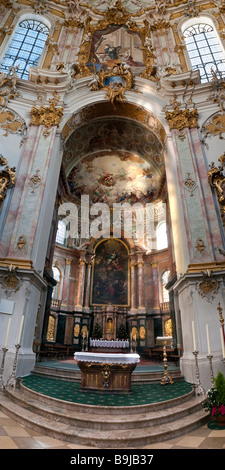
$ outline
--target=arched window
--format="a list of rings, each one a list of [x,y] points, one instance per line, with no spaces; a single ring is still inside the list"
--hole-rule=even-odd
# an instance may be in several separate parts
[[[42,22],[32,19],[28,19],[19,23],[15,33],[10,43],[7,51],[0,66],[0,71],[5,72],[12,66],[18,66],[17,76],[28,81],[29,75],[29,70],[30,66],[35,67],[37,66],[43,50],[50,29]]]
[[[65,244],[66,230],[66,225],[64,221],[59,219],[58,226],[56,237],[56,242],[63,245]]]
[[[222,44],[215,30],[210,21],[207,23],[200,23],[194,24],[185,29],[183,32],[187,49],[193,70],[199,69],[202,84],[203,83],[212,80],[213,76],[212,71],[219,72],[221,76],[225,76],[225,55]]]
[[[169,293],[165,286],[166,286],[169,280],[170,270],[166,271],[162,274],[161,283],[162,281],[162,297],[163,303],[165,302],[169,302]]]
[[[158,226],[156,230],[156,242],[157,250],[159,250],[164,249],[168,247],[167,230],[166,226],[166,222],[161,222]]]
[[[59,291],[61,276],[60,270],[55,266],[53,268],[52,266],[53,276],[54,280],[58,283],[53,287],[52,297],[54,299],[58,299],[59,295]]]

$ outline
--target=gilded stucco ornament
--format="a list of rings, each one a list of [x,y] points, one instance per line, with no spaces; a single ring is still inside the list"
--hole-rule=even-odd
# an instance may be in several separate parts
[[[15,111],[8,107],[9,100],[16,98],[18,94],[16,86],[17,86],[17,73],[16,75],[17,67],[12,67],[9,68],[7,73],[0,72],[0,126],[6,133],[3,135],[7,137],[9,132],[14,134],[18,134],[22,135],[22,143],[24,140],[27,128],[25,122]]]
[[[31,114],[31,119],[30,126],[33,125],[38,126],[43,125],[44,127],[43,135],[46,137],[50,134],[51,127],[54,126],[58,126],[63,115],[63,107],[57,108],[56,107],[56,103],[57,103],[59,99],[57,96],[56,92],[54,92],[54,97],[51,99],[49,99],[50,106],[46,107],[42,106],[39,107],[41,108],[32,107],[30,112]]]
[[[213,78],[212,82],[213,92],[209,97],[208,100],[213,100],[213,102],[218,104],[220,111],[209,117],[204,124],[201,129],[201,133],[203,134],[203,142],[206,146],[205,140],[208,136],[213,135],[213,136],[218,135],[220,139],[224,139],[222,134],[225,133],[225,79],[221,75],[221,74],[212,70]]]
[[[185,179],[183,183],[186,190],[190,192],[190,196],[193,196],[193,190],[194,192],[197,187],[197,184],[195,180],[191,177],[189,171],[187,174],[187,178]]]
[[[161,19],[157,24],[144,19],[142,26],[134,20],[147,10],[144,9],[137,13],[130,13],[123,7],[122,2],[118,0],[114,5],[110,7],[105,11],[100,11],[87,4],[79,4],[82,6],[92,11],[97,16],[102,18],[97,21],[93,21],[93,18],[89,15],[83,20],[78,19],[74,24],[75,28],[84,28],[83,39],[80,46],[77,60],[73,65],[73,71],[72,78],[81,78],[93,75],[93,73],[87,65],[89,59],[93,34],[97,31],[105,31],[110,25],[125,26],[129,32],[138,34],[142,42],[143,57],[143,61],[146,66],[144,75],[139,75],[141,76],[155,82],[159,81],[156,73],[156,69],[153,65],[156,58],[154,54],[152,45],[148,45],[151,40],[151,33],[152,27],[155,31],[166,27]],[[68,28],[70,24],[66,23]]]
[[[15,167],[11,168],[7,165],[7,159],[0,155],[0,166],[5,166],[5,168],[1,170],[0,171],[0,209],[6,196],[8,189],[14,186],[15,186],[15,173],[16,169]]]
[[[124,64],[119,61],[116,65],[110,68],[107,68],[107,70],[101,69],[100,70],[91,83],[91,90],[94,91],[102,90],[102,89],[106,91],[106,96],[113,105],[114,106],[125,101],[125,92],[130,90],[134,88],[134,77],[131,68],[125,64]],[[113,76],[121,80],[114,82],[113,80]],[[109,81],[112,80],[112,82]]]
[[[219,288],[219,286],[218,282],[214,279],[213,278],[211,273],[208,269],[206,272],[202,272],[202,280],[200,280],[197,284],[197,289],[200,296],[210,302],[212,302],[212,301],[217,293]]]
[[[8,298],[12,293],[13,293],[17,292],[22,284],[22,280],[17,276],[17,267],[9,266],[7,268],[7,273],[4,275],[0,277],[0,283]]]
[[[219,160],[221,164],[220,166],[219,164],[218,169],[213,161],[210,166],[210,170],[208,172],[208,181],[211,187],[215,190],[218,201],[220,208],[221,217],[224,228],[225,226],[225,177],[223,173],[224,166],[225,160],[225,152],[219,159]]]
[[[184,134],[182,133],[183,129],[188,128],[194,128],[198,127],[197,121],[199,115],[197,109],[189,110],[189,108],[181,109],[181,103],[178,102],[175,94],[173,101],[170,101],[173,106],[173,110],[171,111],[166,110],[165,115],[165,117],[168,122],[170,129],[174,129],[178,130],[179,134],[179,137],[184,137]]]

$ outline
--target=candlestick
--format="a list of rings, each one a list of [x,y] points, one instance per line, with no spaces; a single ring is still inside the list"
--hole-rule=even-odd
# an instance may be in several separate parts
[[[192,328],[193,342],[193,348],[195,352],[197,349],[196,344],[195,329],[194,321],[192,321]]]
[[[166,347],[164,344],[163,349],[163,357],[164,369],[164,373],[162,378],[161,385],[163,385],[169,382],[172,384],[174,383],[170,375],[167,370],[168,366],[167,359]]]
[[[209,335],[208,324],[206,324],[206,334],[207,338],[208,350],[208,354],[210,357],[211,353],[210,346]]]
[[[195,356],[196,370],[196,378],[197,384],[195,384],[195,395],[204,395],[205,393],[205,391],[202,386],[200,380],[200,376],[198,364],[198,354],[199,352],[195,350],[194,352],[193,350],[193,355]]]
[[[132,332],[130,335],[130,353],[133,353],[133,348],[132,345],[133,347],[132,336]]]
[[[8,338],[10,325],[11,321],[11,316],[8,321],[7,332],[6,331],[5,345],[5,349],[7,346]]]
[[[12,373],[10,377],[7,382],[7,387],[11,387],[15,388],[16,386],[17,381],[16,378],[16,372],[18,357],[19,348],[21,347],[20,344],[16,344],[18,345],[15,345],[16,351],[15,358],[14,360]]]
[[[208,355],[207,357],[209,361],[210,370],[211,380],[211,388],[214,388],[215,387],[214,378],[213,370],[212,365],[212,361],[213,355]]]
[[[9,350],[6,347],[4,348],[2,348],[3,353],[1,366],[0,371],[0,390],[4,391],[5,388],[3,380],[4,367],[6,352]]]
[[[17,344],[20,344],[20,342],[22,331],[24,319],[24,315],[22,315],[20,327],[18,337]]]

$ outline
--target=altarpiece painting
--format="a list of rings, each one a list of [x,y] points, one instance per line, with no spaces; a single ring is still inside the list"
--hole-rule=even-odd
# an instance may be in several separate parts
[[[91,301],[92,305],[101,305],[128,306],[129,302],[129,286],[128,263],[128,253],[127,248],[121,240],[113,239],[108,239],[101,242],[96,247],[92,280],[92,297]]]

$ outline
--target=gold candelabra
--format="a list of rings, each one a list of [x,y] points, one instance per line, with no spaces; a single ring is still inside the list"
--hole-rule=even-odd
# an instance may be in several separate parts
[[[169,373],[168,372],[167,354],[166,349],[166,345],[164,345],[163,348],[163,357],[164,369],[164,373],[162,378],[161,385],[167,384],[168,383],[172,384],[174,383]]]

